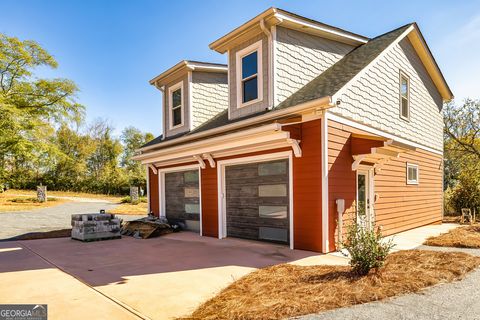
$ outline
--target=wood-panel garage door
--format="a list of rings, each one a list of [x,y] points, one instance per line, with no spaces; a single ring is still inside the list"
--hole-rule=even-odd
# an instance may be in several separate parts
[[[199,174],[198,170],[188,170],[190,171],[174,172],[165,173],[165,207],[167,220],[171,223],[177,223],[183,225],[186,229],[199,232],[200,226],[200,209],[199,186]]]
[[[226,166],[225,171],[226,197],[226,218],[227,236],[278,242],[289,243],[289,191],[288,160],[278,160],[266,162]]]

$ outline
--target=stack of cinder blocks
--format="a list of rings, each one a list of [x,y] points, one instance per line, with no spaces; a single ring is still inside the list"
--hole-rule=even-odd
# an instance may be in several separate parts
[[[73,214],[71,220],[72,229],[70,238],[83,241],[90,241],[112,239],[121,238],[120,230],[121,228],[121,219],[116,218],[114,214],[97,213],[93,214]]]

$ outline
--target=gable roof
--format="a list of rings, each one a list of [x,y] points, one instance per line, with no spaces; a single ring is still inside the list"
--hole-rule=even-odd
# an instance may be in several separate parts
[[[411,23],[371,39],[366,43],[354,49],[325,71],[294,93],[280,104],[272,109],[268,109],[260,113],[256,113],[245,117],[234,119],[228,119],[228,110],[223,111],[213,118],[194,130],[180,135],[164,138],[158,137],[139,149],[154,145],[167,140],[172,140],[181,136],[187,136],[206,131],[219,128],[230,124],[265,114],[274,111],[290,108],[311,102],[320,99],[333,96],[343,88],[359,74],[364,69],[375,60],[391,45],[407,36],[412,43],[442,96],[445,101],[453,98],[453,95],[415,22]]]
[[[154,78],[148,82],[153,85],[158,81],[160,81],[166,77],[172,74],[185,68],[192,71],[202,71],[213,72],[228,73],[228,66],[225,64],[216,63],[204,62],[189,60],[183,60],[181,61]]]
[[[371,63],[394,42],[407,32],[411,28],[413,29],[407,34],[410,40],[413,32],[423,41],[423,37],[418,29],[417,23],[411,23],[374,38],[365,44],[358,47],[353,50],[332,66],[289,97],[276,107],[278,109],[286,108],[326,96],[333,96],[344,87],[358,74]],[[429,57],[432,64],[435,69],[430,68],[428,71],[444,100],[451,100],[453,95],[430,51],[426,45],[423,57],[422,62]],[[416,51],[423,50],[417,46]]]
[[[279,109],[285,108],[326,96],[332,96],[347,84],[349,81],[369,64],[404,32],[413,24],[409,24],[372,39],[365,44],[356,48],[350,52],[332,66],[308,83],[276,107]]]
[[[229,48],[241,43],[253,35],[264,32],[263,28],[275,25],[282,26],[293,29],[301,30],[302,32],[311,33],[325,38],[355,45],[360,45],[367,42],[369,38],[363,36],[352,32],[301,16],[279,8],[271,7],[213,42],[208,46],[212,49],[220,53],[225,53]]]

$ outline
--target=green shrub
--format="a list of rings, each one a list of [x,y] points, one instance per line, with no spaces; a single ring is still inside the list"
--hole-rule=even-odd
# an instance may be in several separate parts
[[[389,252],[394,246],[391,239],[389,241],[385,241],[382,236],[380,229],[375,230],[364,228],[355,223],[354,223],[347,229],[347,240],[341,245],[347,250],[351,257],[350,264],[352,267],[354,272],[360,275],[365,275],[369,273],[371,269],[377,269],[383,266],[385,260]]]
[[[134,203],[131,202],[131,197],[129,196],[125,196],[119,201],[122,203],[132,203],[134,205],[136,205],[140,203],[145,203],[147,202],[147,198],[145,197],[139,197],[139,200],[134,202]]]
[[[9,200],[10,202],[19,203],[34,203],[38,202],[38,199],[33,197],[17,197],[19,198],[14,198]]]
[[[39,202],[37,198],[33,197],[17,197],[19,198],[15,198],[8,200],[8,201],[16,203],[37,203]],[[56,200],[58,199],[49,197],[48,196],[47,201],[51,202],[52,201],[58,201]]]
[[[480,207],[480,182],[479,178],[473,175],[471,176],[465,176],[460,179],[457,184],[449,193],[445,193],[445,197],[448,202],[448,206],[447,207],[449,211],[460,216],[462,208],[469,208],[473,210],[475,208],[477,213]]]

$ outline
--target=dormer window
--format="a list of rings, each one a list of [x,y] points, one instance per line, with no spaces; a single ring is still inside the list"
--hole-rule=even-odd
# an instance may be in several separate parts
[[[262,100],[263,93],[262,62],[262,42],[261,40],[236,53],[237,93],[237,107],[243,107]]]
[[[173,129],[182,126],[184,122],[183,91],[183,81],[169,88],[169,105],[170,125],[170,129]]]
[[[409,79],[404,73],[400,72],[400,117],[406,120],[409,120],[410,112],[410,100],[409,102],[410,94]]]

